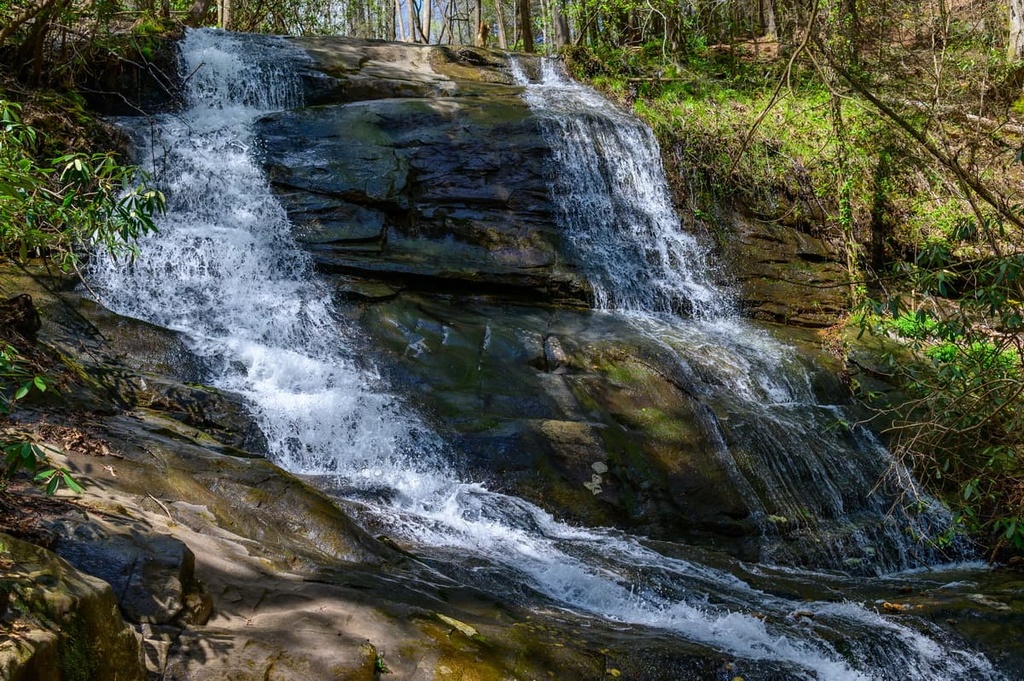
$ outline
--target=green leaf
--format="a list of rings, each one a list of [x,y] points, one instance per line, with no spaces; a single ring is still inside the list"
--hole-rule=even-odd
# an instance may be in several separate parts
[[[33,379],[33,383],[37,389],[41,392],[45,392],[47,388],[47,384],[45,379],[40,376],[35,376]]]
[[[21,386],[16,392],[14,398],[15,400],[19,400],[23,398],[28,394],[29,390],[29,384],[25,384]]]
[[[6,182],[0,181],[0,195],[4,195],[12,197],[18,197],[20,194],[20,190],[21,188],[13,184]]]
[[[72,491],[78,494],[82,494],[84,491],[82,487],[68,471],[62,471],[61,475],[65,485]]]

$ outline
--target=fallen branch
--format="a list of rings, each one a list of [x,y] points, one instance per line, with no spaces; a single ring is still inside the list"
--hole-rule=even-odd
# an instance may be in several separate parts
[[[169,511],[165,505],[159,500],[152,495],[147,493],[147,496],[159,505],[164,511],[168,517],[173,524],[175,522]]]

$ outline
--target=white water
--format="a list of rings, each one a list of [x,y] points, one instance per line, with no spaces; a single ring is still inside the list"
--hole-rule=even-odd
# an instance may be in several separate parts
[[[542,116],[548,138],[559,141],[551,145],[558,169],[551,192],[562,214],[563,228],[579,263],[583,266],[594,289],[596,308],[659,313],[683,313],[702,319],[722,317],[732,309],[728,294],[710,282],[713,269],[710,253],[700,242],[679,228],[679,220],[672,203],[656,141],[650,129],[594,92],[562,76],[552,61],[544,59],[539,83],[531,83],[518,62],[512,62],[514,80],[527,87],[523,95],[530,106]]]
[[[559,209],[561,224],[594,288],[597,306],[620,315],[675,357],[688,387],[723,420],[709,420],[712,431],[722,422],[720,459],[756,515],[766,536],[761,559],[787,562],[812,560],[815,566],[852,568],[875,574],[911,568],[945,559],[927,541],[949,527],[950,515],[939,503],[923,494],[911,476],[866,429],[838,425],[854,420],[834,405],[821,404],[812,386],[812,374],[793,350],[735,315],[729,294],[714,282],[710,251],[684,229],[673,207],[656,140],[648,127],[593,91],[561,75],[555,62],[542,60],[540,76],[533,81],[515,59],[511,69],[553,150],[558,170],[550,192]],[[794,555],[790,546],[807,539]],[[789,537],[781,542],[772,537],[780,533]]]
[[[733,575],[651,551],[636,539],[608,530],[566,527],[529,502],[488,491],[482,485],[457,479],[450,465],[451,454],[418,418],[389,392],[372,368],[357,360],[328,292],[290,236],[289,223],[254,158],[252,122],[266,112],[295,105],[299,85],[290,79],[288,64],[302,58],[277,39],[235,36],[212,31],[190,31],[182,44],[182,73],[190,74],[188,110],[176,116],[158,116],[152,140],[148,121],[131,122],[142,160],[151,159],[170,201],[168,214],[159,221],[160,232],[142,240],[142,257],[131,266],[96,257],[88,277],[104,303],[113,310],[181,331],[195,353],[206,362],[212,384],[244,395],[267,438],[271,459],[292,472],[326,476],[365,506],[368,521],[428,554],[466,557],[491,565],[509,589],[539,594],[562,607],[616,621],[665,629],[743,660],[780,662],[794,678],[843,679],[896,678],[962,679],[996,677],[986,659],[968,651],[958,651],[937,632],[929,637],[853,603],[792,602],[757,591]],[[815,612],[813,623],[788,617],[795,609]],[[830,641],[841,641],[846,651],[842,655]]]

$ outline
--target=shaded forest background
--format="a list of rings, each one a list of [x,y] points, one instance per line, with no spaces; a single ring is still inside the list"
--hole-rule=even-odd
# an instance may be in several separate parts
[[[850,317],[827,334],[826,345],[844,358],[851,347],[871,337],[878,361],[855,372],[850,389],[876,411],[876,424],[887,432],[894,454],[951,504],[961,528],[978,538],[995,557],[1024,552],[1024,254],[1024,0],[720,0],[709,2],[667,2],[660,0],[165,0],[0,0],[0,101],[19,103],[5,115],[0,158],[0,249],[14,259],[94,248],[89,236],[60,237],[68,228],[56,221],[31,240],[14,228],[33,188],[53,184],[68,153],[102,154],[114,144],[90,118],[78,91],[125,64],[169,72],[165,42],[185,25],[278,33],[327,33],[438,44],[467,44],[560,55],[573,74],[596,85],[647,120],[659,137],[678,201],[687,207],[686,220],[716,238],[728,239],[723,206],[823,238],[846,265]],[[25,370],[12,355],[8,380],[9,398],[24,384]],[[36,172],[35,185],[11,180]],[[133,230],[112,235],[130,243]]]

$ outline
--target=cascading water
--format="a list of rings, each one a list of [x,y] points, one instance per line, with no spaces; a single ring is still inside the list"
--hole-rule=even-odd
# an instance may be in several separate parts
[[[692,235],[680,230],[658,153],[658,145],[650,129],[594,92],[562,77],[551,60],[543,60],[541,83],[531,84],[517,61],[512,63],[515,81],[526,86],[525,97],[531,108],[541,113],[558,169],[552,188],[571,250],[590,278],[598,308],[661,313],[685,312],[695,318],[718,318],[731,311],[729,296],[709,281],[714,268],[709,252]]]
[[[290,79],[288,64],[304,58],[279,39],[190,30],[181,46],[182,71],[188,74],[188,108],[179,115],[157,116],[150,139],[150,121],[121,121],[133,132],[141,159],[151,159],[170,201],[158,233],[142,240],[142,257],[130,266],[97,257],[90,266],[89,279],[104,303],[116,311],[178,330],[206,365],[213,384],[245,395],[268,441],[269,457],[289,471],[330,477],[332,489],[362,504],[364,520],[411,544],[421,555],[470,557],[497,570],[506,588],[591,615],[672,632],[757,666],[759,661],[793,678],[846,679],[893,678],[961,679],[998,677],[983,656],[960,649],[931,626],[927,635],[851,603],[798,602],[762,593],[734,575],[654,551],[645,541],[609,530],[572,528],[558,522],[535,505],[457,479],[443,443],[388,391],[372,369],[356,361],[328,292],[291,239],[287,220],[253,157],[252,122],[265,112],[294,104],[298,84]],[[812,620],[799,622],[788,616],[796,609],[813,612]]]
[[[89,273],[105,305],[184,333],[193,350],[206,361],[218,386],[247,396],[263,429],[276,462],[286,469],[307,474],[341,474],[372,479],[385,476],[398,492],[412,494],[431,477],[419,475],[410,452],[427,468],[437,439],[385,395],[375,390],[373,373],[357,367],[344,341],[338,341],[338,323],[327,292],[311,275],[311,264],[291,240],[288,219],[253,158],[251,122],[261,113],[298,103],[298,82],[283,67],[296,55],[282,42],[265,40],[252,60],[238,39],[213,33],[192,32],[182,45],[182,71],[189,74],[186,114],[162,118],[152,140],[145,125],[133,131],[137,141],[160,155],[153,170],[169,197],[167,214],[160,222],[160,236],[144,241],[145,256],[128,268],[114,262],[98,260]],[[328,442],[349,453],[341,460],[327,449]]]
[[[656,140],[650,129],[591,90],[560,75],[555,61],[542,60],[540,77],[533,83],[517,60],[512,63],[513,74],[553,150],[558,170],[551,188],[572,251],[593,285],[597,306],[628,317],[636,328],[674,352],[691,390],[720,417],[721,456],[747,498],[758,500],[761,527],[766,535],[787,534],[789,542],[766,541],[762,559],[883,573],[964,556],[956,551],[943,556],[927,541],[949,527],[949,514],[936,502],[920,492],[911,477],[866,429],[847,426],[852,419],[834,405],[821,404],[813,389],[810,371],[801,366],[790,349],[733,314],[729,293],[713,282],[709,251],[683,229],[673,207]],[[798,556],[789,551],[795,537],[804,543]]]

